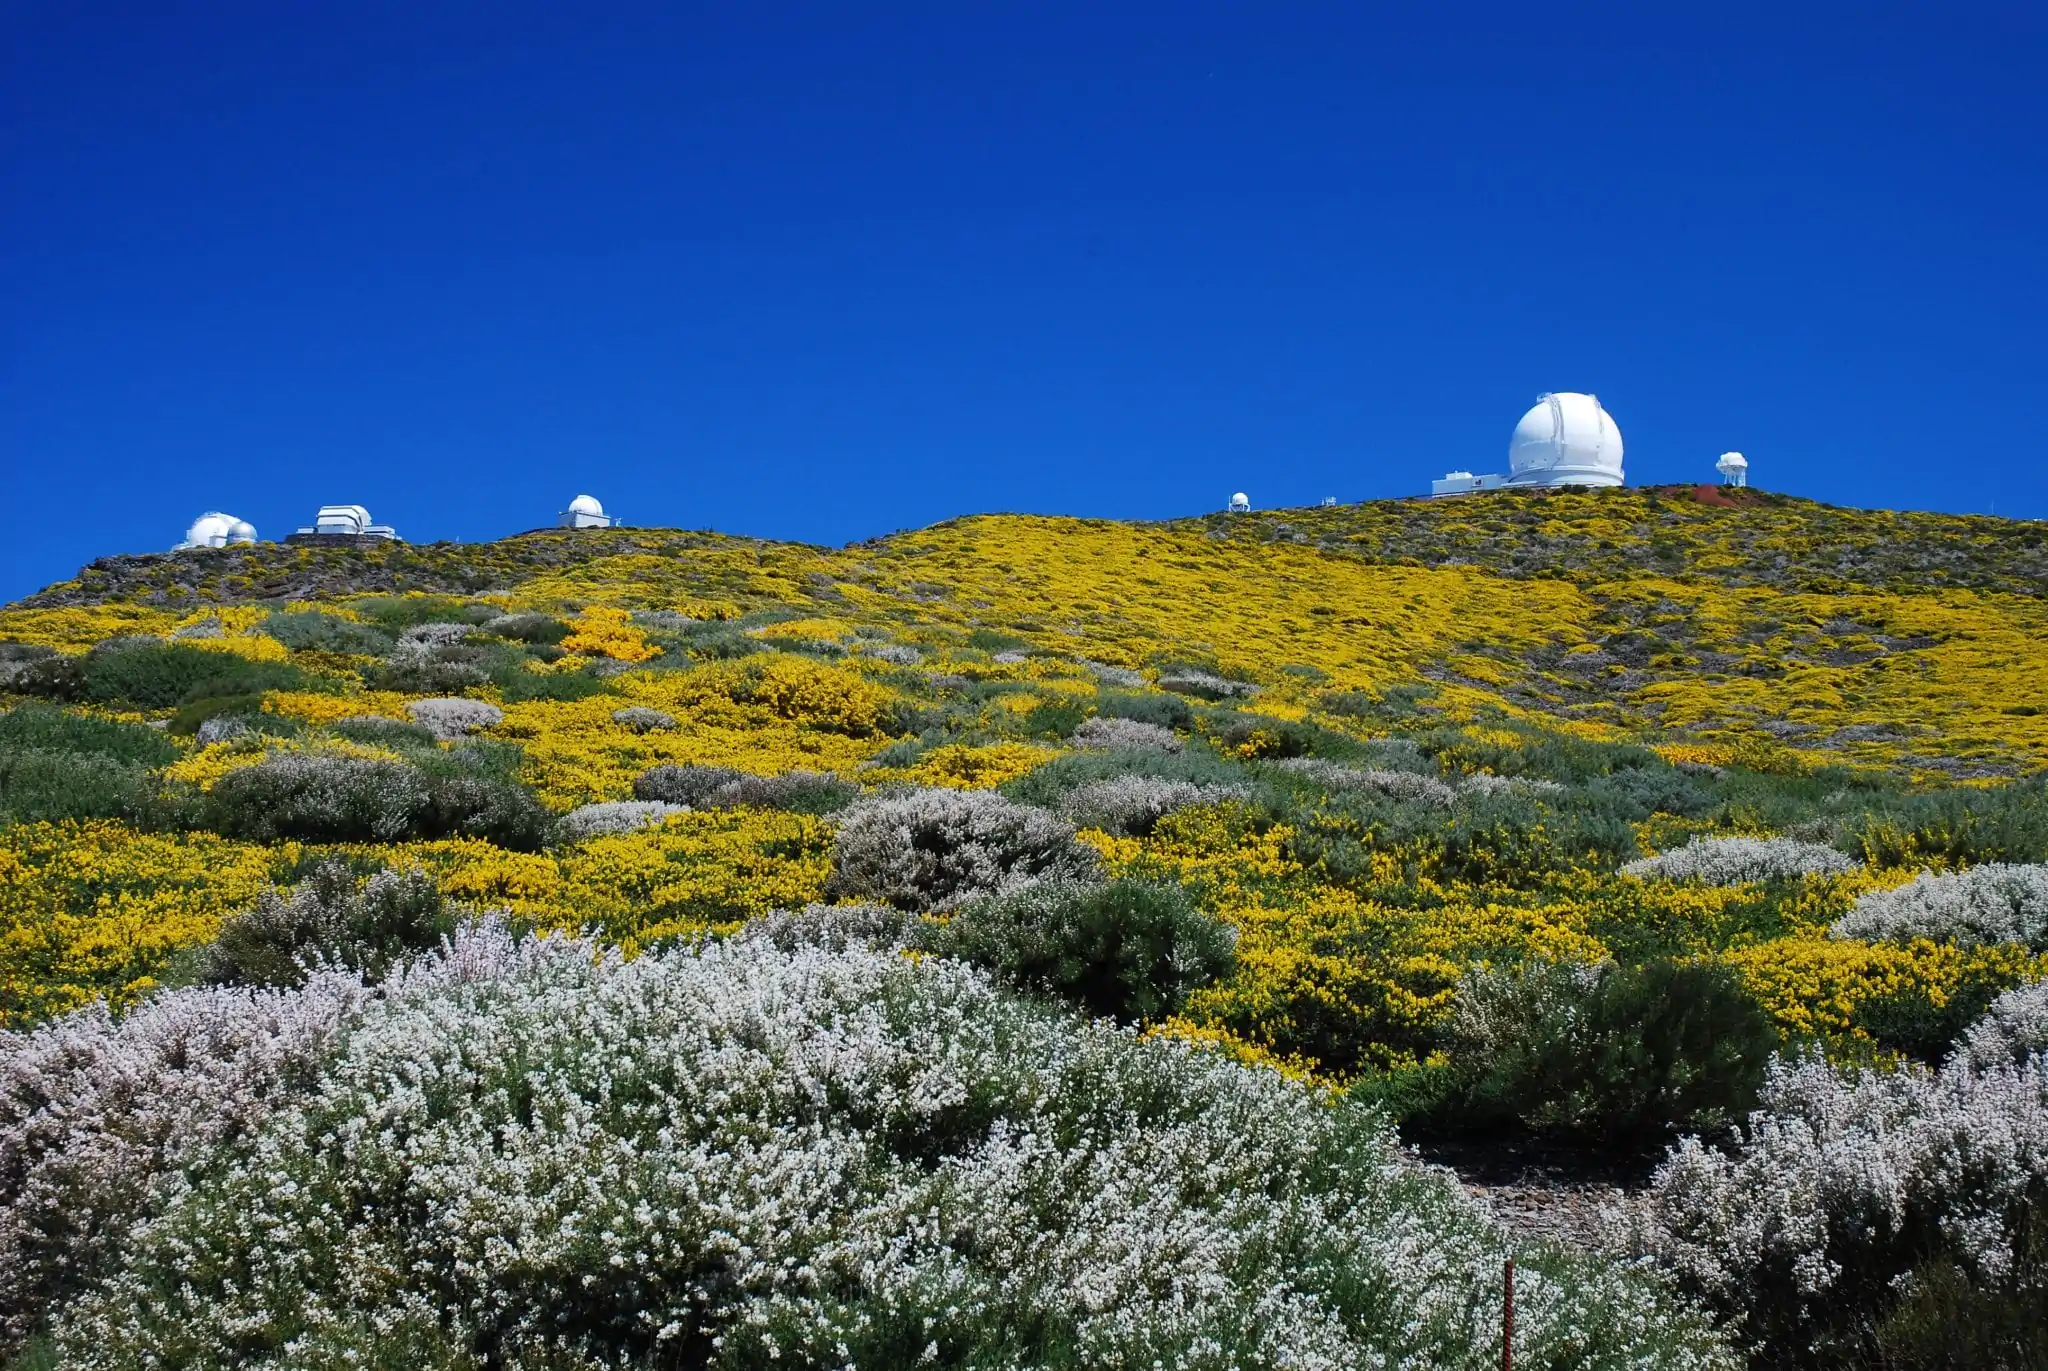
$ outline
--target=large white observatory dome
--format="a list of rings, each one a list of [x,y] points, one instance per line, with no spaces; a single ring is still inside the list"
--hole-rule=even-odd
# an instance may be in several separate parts
[[[559,518],[560,526],[568,528],[611,528],[618,522],[615,518],[606,514],[600,501],[591,495],[578,493],[570,502]]]
[[[1568,392],[1546,394],[1519,420],[1511,440],[1509,485],[1583,485],[1616,486],[1623,484],[1623,443],[1618,427],[1594,395]]]
[[[235,543],[254,543],[258,535],[251,524],[234,516],[216,511],[211,511],[203,514],[190,525],[184,540],[172,550],[184,550],[203,547],[220,548]]]

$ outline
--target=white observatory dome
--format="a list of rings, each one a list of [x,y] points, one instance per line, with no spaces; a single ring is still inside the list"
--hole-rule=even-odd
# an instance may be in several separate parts
[[[1546,394],[1519,420],[1511,440],[1509,485],[1586,485],[1615,486],[1623,484],[1623,443],[1618,427],[1594,395],[1568,392]]]
[[[1724,483],[1733,486],[1746,486],[1747,459],[1739,452],[1729,452],[1723,454],[1716,463],[1716,470],[1724,477]]]
[[[234,516],[216,511],[210,511],[202,515],[191,524],[184,539],[174,550],[181,550],[204,547],[220,548],[235,543],[255,543],[257,535],[254,526]]]
[[[1228,506],[1230,512],[1249,512],[1250,508],[1247,494],[1243,492],[1237,492],[1231,496]]]
[[[616,526],[618,520],[606,514],[600,501],[588,494],[578,494],[570,502],[559,518],[560,526],[574,529],[595,528],[608,528]]]

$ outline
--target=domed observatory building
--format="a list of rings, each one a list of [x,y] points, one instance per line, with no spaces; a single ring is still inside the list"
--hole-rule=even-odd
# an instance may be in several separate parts
[[[286,543],[313,542],[346,544],[361,542],[394,542],[399,540],[392,526],[373,523],[369,511],[361,505],[322,505],[317,512],[314,526],[301,528],[287,538]]]
[[[1231,496],[1227,506],[1227,512],[1236,513],[1250,513],[1250,506],[1247,494],[1243,492],[1237,492]]]
[[[233,544],[252,544],[257,541],[256,531],[252,525],[229,514],[214,511],[203,514],[191,524],[183,540],[172,548],[173,552],[201,548],[221,548]]]
[[[1592,394],[1567,392],[1544,394],[1517,424],[1509,445],[1509,473],[1479,475],[1457,470],[1432,483],[1432,495],[1448,495],[1509,487],[1623,486],[1623,440],[1614,419]]]
[[[587,494],[578,494],[569,504],[568,508],[560,513],[558,521],[560,527],[578,529],[619,527],[619,521],[614,517],[607,515],[598,499]]]
[[[1747,487],[1747,473],[1749,464],[1743,454],[1736,452],[1726,452],[1717,460],[1716,469],[1721,476],[1723,485],[1738,488]]]

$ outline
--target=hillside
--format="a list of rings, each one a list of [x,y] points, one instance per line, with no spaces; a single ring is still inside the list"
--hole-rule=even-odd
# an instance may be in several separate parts
[[[480,1210],[456,1239],[365,1219],[341,1275],[308,1258],[321,1334],[416,1307],[378,1284],[377,1269],[442,1271],[448,1309],[417,1364],[671,1364],[618,1330],[669,1307],[688,1338],[777,1329],[872,1349],[793,1363],[890,1365],[895,1342],[859,1342],[912,1307],[949,1328],[946,1365],[1257,1365],[1328,1337],[1329,1364],[1498,1360],[1486,1319],[1499,1253],[1531,1263],[1526,1365],[1909,1365],[1931,1330],[1964,1316],[1986,1339],[2036,1332],[2048,1268],[2048,526],[1830,507],[1754,491],[1653,488],[1406,501],[1137,523],[977,515],[836,549],[672,530],[537,531],[493,544],[276,546],[105,559],[0,613],[0,1342],[137,1365],[166,1343],[114,1328],[121,1300],[166,1301],[189,1257],[243,1300],[249,1234],[186,1211],[130,1255],[58,1221],[92,1166],[65,1171],[43,1062],[168,1042],[183,1005],[323,1024],[271,1055],[246,1045],[279,1027],[237,1028],[233,1071],[332,1072],[330,1111],[371,1110],[370,1084],[457,1069],[346,1056],[365,1013],[392,1019],[376,1053],[458,1019],[483,1044],[535,1043],[563,1024],[553,1124],[419,1104],[421,1136],[589,1128],[626,1150],[687,1147],[633,1113],[578,1112],[613,1088],[683,1109],[666,1069],[626,1043],[672,1033],[767,1136],[798,1119],[891,1160],[859,1202],[815,1156],[787,1173],[817,1187],[832,1229],[794,1263],[840,1242],[936,1244],[899,1287],[844,1253],[830,1310],[816,1286],[704,1274],[702,1253],[647,1254],[649,1276],[602,1311],[561,1252],[514,1275]],[[1138,1282],[1020,1332],[1004,1261],[1057,1289],[1109,1273],[1112,1220],[1055,1206],[1021,1219],[996,1154],[1039,1128],[1239,1178],[1213,1192],[1189,1179],[1168,1201],[1121,1171],[1109,1192],[1216,1227],[1173,1291]],[[1460,1154],[1530,1148],[1640,1193],[1609,1254],[1570,1258],[1502,1235],[1457,1192],[1408,1176],[1389,1132]],[[1816,1108],[1828,1090],[1866,1101],[1845,1145],[1897,1153],[1902,1217],[1859,1247],[1859,1219],[1750,1240],[1738,1215],[1875,1202],[1852,1186],[1792,1193],[1810,1155],[1737,1134],[1753,1109]],[[2015,1130],[2002,1171],[1912,1172],[1937,1114],[1967,1155],[1987,1117]],[[940,1205],[924,1188],[965,1168],[943,1205],[995,1205],[970,1238],[893,1228],[888,1206]],[[1330,1215],[1369,1192],[1429,1253],[1397,1262]],[[224,1136],[132,1164],[261,1185]],[[760,1052],[755,1084],[679,1026],[700,1011]],[[1263,1184],[1220,1119],[1242,1107],[1293,1179]],[[867,1063],[841,1080],[817,1035],[858,1019]],[[423,1202],[406,1165],[376,1173],[391,1214]],[[905,1084],[956,1031],[960,1080]],[[1255,1290],[1316,1270],[1269,1328]],[[1072,1249],[1052,1260],[998,1235],[1036,1223]],[[1385,1320],[1409,1301],[1463,1310],[1426,1327]],[[496,1045],[462,1066],[518,1095]],[[92,1223],[137,1223],[159,1199],[138,1191]],[[1661,1263],[1679,1296],[1614,1262],[1629,1251]],[[291,1174],[355,1183],[316,1147]],[[590,1181],[550,1151],[548,1195]],[[757,1030],[704,1006],[757,997]],[[567,962],[517,936],[578,933]],[[1128,1102],[1062,1113],[1060,1091]],[[701,1158],[754,1145],[711,1128]]]

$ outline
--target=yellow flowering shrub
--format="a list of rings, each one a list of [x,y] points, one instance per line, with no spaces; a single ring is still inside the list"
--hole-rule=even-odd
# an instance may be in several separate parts
[[[140,833],[110,822],[0,826],[0,1026],[25,1023],[105,996],[118,1007],[147,990],[174,954],[212,940],[223,916],[250,905],[268,882],[275,863],[296,858],[295,845],[267,849],[199,833],[176,835]]]
[[[610,606],[594,605],[587,608],[570,623],[571,632],[560,644],[565,652],[587,657],[600,656],[627,662],[643,662],[659,655],[660,649],[647,643],[644,634],[631,623],[628,611]]]
[[[1851,1021],[1859,1005],[1873,999],[1908,992],[1924,992],[1937,1006],[1965,980],[1991,980],[2010,985],[2048,977],[2048,954],[2033,954],[2015,944],[1966,948],[1920,940],[1905,945],[1833,939],[1817,934],[1801,934],[1732,950],[1724,955],[1783,1028],[1792,1034],[1863,1036]]]
[[[1019,743],[1003,743],[983,746],[947,745],[933,749],[910,766],[897,768],[873,768],[862,773],[861,779],[875,785],[898,783],[966,789],[991,789],[1022,776],[1062,754],[1059,749]]]
[[[775,811],[739,810],[680,814],[659,828],[597,838],[547,854],[512,854],[475,840],[451,840],[367,851],[390,853],[393,862],[417,862],[437,872],[450,896],[485,907],[503,907],[543,928],[593,929],[631,951],[661,940],[729,929],[776,908],[798,908],[821,899],[830,864],[831,828],[818,818]]]

